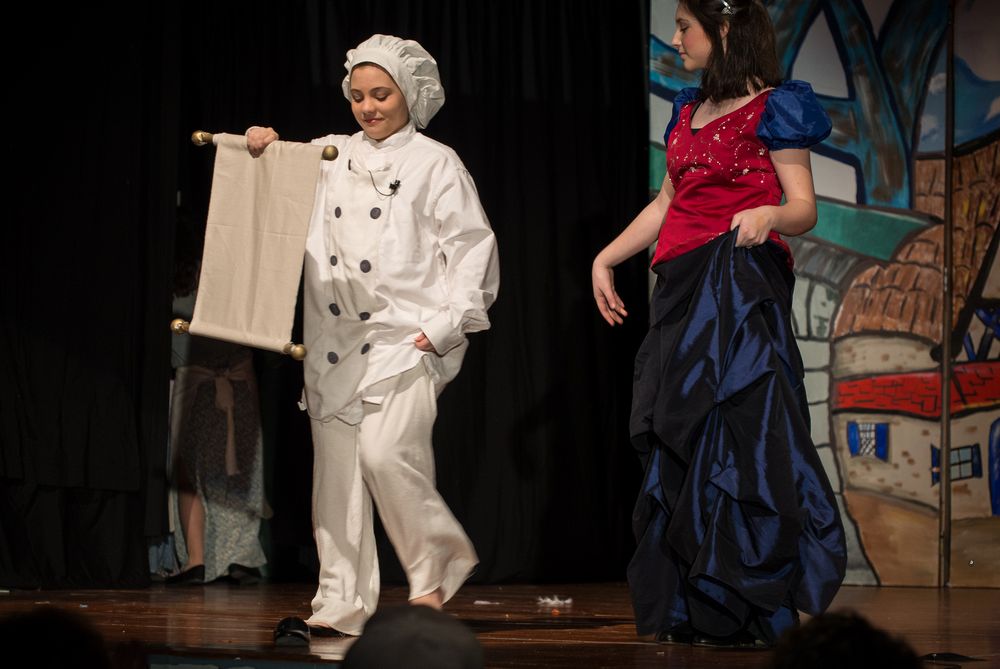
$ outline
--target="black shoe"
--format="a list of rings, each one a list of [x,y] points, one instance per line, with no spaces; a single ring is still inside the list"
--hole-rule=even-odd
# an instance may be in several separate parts
[[[671,631],[667,631],[665,632],[660,632],[655,635],[655,641],[660,644],[683,645],[692,645],[694,635],[690,633]]]
[[[259,583],[262,577],[259,569],[245,566],[234,563],[228,567],[228,577],[234,582],[239,585],[253,585]]]
[[[205,569],[204,565],[197,565],[165,579],[164,584],[168,586],[183,585],[202,585],[205,581]]]
[[[336,638],[347,638],[355,635],[348,634],[331,627],[313,625],[309,626],[310,634],[315,637]]]
[[[724,637],[719,637],[701,633],[693,634],[692,645],[701,647],[714,648],[768,648],[771,646],[763,641],[758,639],[748,632],[742,631],[735,634]]]
[[[295,617],[287,617],[279,622],[273,632],[273,637],[275,646],[286,647],[305,647],[310,645],[310,628],[301,618]]]

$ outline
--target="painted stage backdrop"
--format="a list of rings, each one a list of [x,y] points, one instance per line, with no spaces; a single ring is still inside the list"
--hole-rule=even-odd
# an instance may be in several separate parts
[[[839,499],[849,537],[848,584],[936,585],[938,581],[940,471],[948,466],[952,485],[951,585],[1000,587],[1000,270],[997,251],[1000,214],[1000,40],[1000,4],[994,0],[957,0],[954,75],[956,101],[953,155],[953,279],[948,295],[953,311],[952,362],[942,374],[944,284],[945,120],[947,3],[942,0],[768,0],[767,5],[776,26],[779,52],[787,77],[810,81],[834,123],[832,136],[813,150],[813,168],[819,201],[819,223],[810,234],[788,240],[796,258],[794,325],[805,363],[814,439]],[[652,0],[650,46],[650,188],[657,191],[665,171],[662,135],[678,90],[696,84],[671,46],[676,0]],[[950,458],[941,460],[942,380],[950,375]]]

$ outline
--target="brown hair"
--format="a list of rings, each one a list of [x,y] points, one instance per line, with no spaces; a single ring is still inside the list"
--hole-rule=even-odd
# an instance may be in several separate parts
[[[707,65],[702,74],[699,98],[716,102],[745,96],[753,89],[771,88],[779,85],[783,78],[777,54],[774,29],[769,15],[761,0],[680,0],[681,4],[692,14],[701,25],[712,45]],[[728,25],[724,46],[722,27]]]

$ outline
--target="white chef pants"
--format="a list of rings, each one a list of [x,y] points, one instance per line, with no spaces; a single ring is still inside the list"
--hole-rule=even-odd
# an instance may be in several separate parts
[[[434,458],[431,441],[433,424],[437,413],[435,388],[422,363],[412,369],[378,384],[381,403],[364,402],[364,418],[355,426],[336,419],[326,422],[311,420],[314,448],[313,512],[314,534],[320,561],[319,586],[312,603],[310,624],[328,626],[349,634],[360,634],[367,619],[374,613],[381,587],[373,527],[372,499],[377,506],[383,525],[407,576],[412,599],[440,590],[445,602],[453,596],[478,562],[473,546],[435,488]]]

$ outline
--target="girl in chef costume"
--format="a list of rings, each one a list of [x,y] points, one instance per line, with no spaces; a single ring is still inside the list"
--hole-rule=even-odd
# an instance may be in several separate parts
[[[376,34],[348,52],[343,90],[362,132],[318,138],[313,143],[338,147],[339,159],[323,162],[306,246],[304,321],[306,346],[304,404],[310,415],[314,446],[313,522],[320,563],[319,584],[308,623],[313,634],[359,634],[378,603],[379,571],[372,522],[372,500],[408,578],[411,603],[439,607],[456,593],[478,561],[472,544],[436,490],[431,439],[438,393],[458,372],[467,347],[467,334],[489,328],[486,312],[497,294],[499,277],[496,242],[471,177],[454,151],[420,133],[446,100],[434,58],[415,41]],[[247,131],[247,149],[256,157],[279,135],[271,128],[254,127]]]

